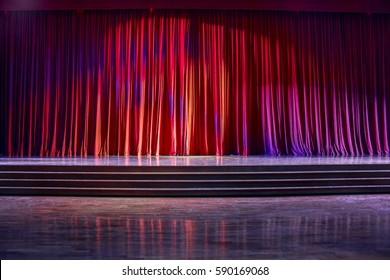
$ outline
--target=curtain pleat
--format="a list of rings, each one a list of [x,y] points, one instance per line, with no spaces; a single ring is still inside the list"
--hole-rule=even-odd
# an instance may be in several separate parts
[[[1,134],[0,155],[7,156],[146,155],[253,155],[257,154],[278,155],[340,155],[389,154],[390,58],[390,15],[382,14],[303,13],[247,11],[160,11],[133,10],[129,11],[64,11],[8,12],[0,14],[0,130]]]

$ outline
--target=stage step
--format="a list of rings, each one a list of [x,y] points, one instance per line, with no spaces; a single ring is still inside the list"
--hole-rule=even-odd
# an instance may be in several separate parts
[[[21,171],[25,172],[29,171],[46,172],[92,172],[96,173],[105,172],[123,172],[127,173],[136,172],[148,173],[159,172],[168,173],[181,172],[185,173],[208,172],[282,172],[325,171],[335,172],[340,171],[349,171],[353,172],[366,171],[385,171],[390,172],[390,164],[342,164],[298,165],[265,165],[251,166],[245,165],[229,166],[225,165],[221,166],[217,165],[211,166],[187,166],[183,165],[177,166],[130,166],[96,165],[22,165],[15,164],[11,165],[4,164],[0,164],[0,173],[4,171]]]
[[[342,171],[338,170],[332,171],[321,171],[278,171],[274,172],[266,171],[254,171],[250,172],[246,171],[219,172],[215,171],[209,172],[208,171],[202,172],[146,172],[142,171],[138,172],[79,172],[71,171],[67,172],[61,171],[49,171],[45,172],[39,171],[0,171],[0,181],[3,179],[54,179],[93,180],[169,180],[173,177],[177,180],[238,180],[275,179],[307,179],[350,178],[390,178],[390,172],[382,170],[374,170],[366,171],[358,170]]]
[[[247,188],[217,188],[213,187],[205,188],[144,188],[83,188],[77,187],[55,188],[50,187],[46,188],[42,187],[1,187],[2,195],[41,195],[94,196],[126,196],[149,197],[211,197],[216,196],[220,197],[239,196],[272,196],[315,195],[350,194],[372,194],[389,193],[390,189],[390,185],[384,185],[378,186],[373,185],[369,186],[360,186],[346,187],[338,186],[316,187],[283,187],[261,188],[257,187]]]
[[[342,194],[365,193],[390,193],[390,165],[386,164],[354,165],[333,165],[326,164],[322,165],[229,166],[101,166],[81,165],[77,166],[67,165],[0,165],[0,195],[66,195],[101,196],[247,196],[296,195]]]

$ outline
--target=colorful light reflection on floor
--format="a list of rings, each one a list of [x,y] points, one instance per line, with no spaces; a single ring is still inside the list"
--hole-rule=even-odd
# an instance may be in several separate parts
[[[278,198],[133,198],[15,197],[0,197],[0,259],[7,259],[390,259],[390,195],[356,195],[350,196],[290,197]]]

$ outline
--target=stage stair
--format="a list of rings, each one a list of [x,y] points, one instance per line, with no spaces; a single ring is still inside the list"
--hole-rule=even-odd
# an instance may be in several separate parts
[[[290,165],[260,166],[118,166],[20,165],[0,165],[0,195],[58,195],[81,196],[165,196],[169,197],[184,196],[220,197],[233,196],[267,196],[300,195],[355,194],[390,193],[390,164],[344,164],[327,165]]]

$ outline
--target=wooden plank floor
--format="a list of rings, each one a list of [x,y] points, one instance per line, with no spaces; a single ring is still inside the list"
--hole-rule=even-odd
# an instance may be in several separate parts
[[[54,197],[4,196],[0,197],[0,259],[7,259],[390,259],[390,195],[363,195],[335,196],[260,197],[240,198],[160,198]]]

